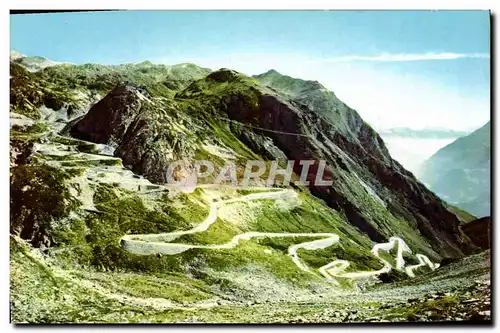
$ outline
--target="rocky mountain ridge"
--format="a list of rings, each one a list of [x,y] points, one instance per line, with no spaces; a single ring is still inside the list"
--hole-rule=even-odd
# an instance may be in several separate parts
[[[26,56],[16,51],[10,51],[10,60],[20,64],[24,67],[31,72],[36,72],[41,70],[45,68],[57,65],[62,63],[49,60],[43,57],[37,56]]]
[[[310,187],[311,192],[337,211],[343,211],[350,223],[369,235],[373,241],[380,242],[388,239],[389,235],[381,233],[376,227],[385,221],[366,216],[365,210],[361,203],[353,204],[352,199],[357,194],[345,186],[344,173],[360,174],[364,182],[375,188],[387,202],[388,209],[394,217],[410,222],[444,254],[459,255],[467,247],[461,239],[458,229],[458,219],[443,206],[440,200],[391,158],[380,136],[357,115],[355,111],[341,105],[348,113],[338,112],[346,121],[340,126],[330,118],[308,108],[303,99],[287,99],[232,70],[223,69],[209,74],[206,78],[196,81],[176,94],[173,101],[165,101],[170,108],[179,109],[178,101],[189,100],[192,108],[203,104],[203,108],[195,111],[201,113],[210,108],[215,119],[223,118],[271,131],[265,132],[246,128],[236,137],[263,152],[267,149],[251,138],[248,133],[253,132],[254,137],[267,137],[279,152],[266,150],[267,155],[276,158],[285,155],[290,160],[327,160],[329,165],[325,173],[327,179],[335,181],[331,188]],[[129,100],[122,95],[117,99],[120,87],[116,89],[102,101],[110,100],[114,103],[99,111],[99,105],[95,105],[84,118],[72,127],[72,133],[81,139],[91,139],[100,123],[105,125],[119,137],[128,137],[118,142],[118,148],[115,153],[137,172],[157,182],[160,176],[165,174],[169,161],[161,156],[168,142],[151,138],[165,137],[173,142],[174,135],[166,129],[150,126],[156,121],[141,114],[140,96],[136,95],[135,100]],[[315,84],[321,93],[311,98],[321,105],[328,105],[337,102],[332,94]],[[107,113],[126,117],[116,123],[103,118]],[[181,150],[185,157],[194,156],[194,147]],[[123,112],[122,107],[135,109],[134,113],[127,117],[128,112]],[[203,135],[195,132],[179,134],[186,137]],[[311,137],[281,134],[277,132],[305,134]],[[110,143],[111,137],[106,140],[90,140],[98,143]],[[86,125],[92,127],[86,132],[80,129]],[[279,93],[282,89],[278,84],[273,89]],[[140,151],[150,151],[147,159]],[[162,125],[166,120],[157,120]]]

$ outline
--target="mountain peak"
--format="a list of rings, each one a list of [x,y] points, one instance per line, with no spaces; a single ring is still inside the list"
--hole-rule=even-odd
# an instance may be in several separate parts
[[[14,50],[11,50],[10,53],[10,58],[11,60],[15,60],[20,58],[24,58],[26,56],[21,53]]]
[[[44,57],[40,56],[27,56],[11,49],[10,56],[10,60],[16,62],[24,67],[31,72],[35,72],[44,69],[44,68],[60,64],[59,62],[51,61]]]
[[[238,72],[234,70],[226,68],[222,68],[218,70],[211,73],[206,77],[213,80],[214,80],[218,82],[230,82],[241,76],[242,75]]]
[[[274,69],[271,69],[266,72],[262,74],[259,75],[274,75],[278,74],[279,75],[283,75]]]
[[[267,85],[284,92],[291,92],[316,90],[329,91],[329,93],[334,95],[334,93],[330,91],[323,85],[319,81],[313,80],[306,80],[298,78],[293,77],[285,74],[280,73],[273,69],[266,71],[268,72],[252,76],[256,79]]]

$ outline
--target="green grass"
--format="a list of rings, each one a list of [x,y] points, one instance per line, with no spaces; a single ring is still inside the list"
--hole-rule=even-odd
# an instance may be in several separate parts
[[[190,64],[180,69],[176,66],[168,66],[160,64],[153,64],[145,62],[137,64],[126,64],[111,66],[92,64],[76,65],[59,65],[46,68],[39,73],[42,78],[55,84],[64,85],[73,89],[84,88],[97,91],[102,95],[106,94],[118,84],[123,83],[131,83],[145,88],[152,95],[157,96],[172,97],[176,91],[186,86],[191,82],[204,76],[210,72],[206,69]]]
[[[46,132],[49,128],[47,124],[42,122],[37,122],[30,126],[22,126],[14,125],[11,129],[11,136],[15,136],[19,134],[38,134]]]
[[[96,154],[98,153],[98,149],[96,147],[94,143],[87,142],[79,140],[66,137],[57,137],[51,138],[51,142],[58,143],[70,146],[74,146],[79,152],[91,154]]]
[[[179,193],[181,194],[176,199],[177,206],[176,204],[174,211],[179,216],[181,220],[185,221],[180,230],[187,230],[199,224],[206,218],[209,213],[209,207],[208,203],[202,202],[200,198],[202,189],[198,188],[192,193],[188,195],[183,193]]]
[[[278,252],[267,254],[263,251],[270,248],[258,244],[253,240],[247,241],[240,241],[239,245],[231,249],[225,249],[209,250],[201,249],[189,250],[192,255],[202,259],[207,266],[217,271],[222,271],[229,272],[239,267],[243,267],[247,265],[258,265],[271,273],[277,278],[285,281],[299,287],[306,287],[310,281],[314,280],[319,281],[319,279],[309,273],[301,271],[293,262],[289,256]]]
[[[36,323],[40,324],[47,323],[92,322],[126,321],[127,316],[143,315],[147,313],[142,309],[122,304],[115,300],[107,298],[93,290],[83,288],[73,280],[61,277],[53,271],[52,267],[46,264],[38,258],[31,254],[29,246],[11,238],[10,249],[10,292],[11,320],[15,323]]]
[[[100,213],[88,213],[81,221],[76,221],[68,227],[58,230],[57,237],[58,241],[66,247],[75,249],[57,255],[62,262],[75,262],[82,266],[92,266],[100,270],[139,272],[157,274],[177,272],[184,272],[185,265],[191,262],[196,255],[189,253],[173,256],[164,256],[160,257],[155,255],[143,256],[132,254],[122,249],[119,243],[120,238],[126,234],[153,234],[169,232],[180,230],[187,230],[200,223],[208,213],[206,207],[192,201],[184,194],[175,205],[165,196],[158,201],[155,209],[148,208],[137,194],[108,185],[101,184],[95,190],[94,202]]]
[[[298,253],[303,261],[304,261],[312,268],[318,269],[323,266],[335,260],[347,260],[350,264],[344,272],[371,271],[381,269],[383,265],[376,257],[372,255],[365,249],[361,249],[356,246],[345,241],[341,241],[341,242],[329,248],[311,251],[302,249],[298,251]]]
[[[205,105],[214,105],[221,106],[224,102],[224,98],[231,95],[239,97],[244,103],[257,112],[259,105],[260,92],[257,88],[260,84],[254,79],[230,70],[222,70],[212,73],[207,77],[194,82],[182,91],[176,94],[175,99],[197,99],[205,102]]]
[[[214,245],[223,244],[229,242],[235,236],[244,232],[233,225],[218,218],[208,229],[207,231],[184,235],[176,239],[175,242],[190,244],[201,245]]]
[[[222,244],[231,240],[235,235],[248,231],[283,233],[337,233],[341,238],[340,243],[326,249],[313,251],[299,250],[299,255],[311,268],[316,269],[336,259],[343,259],[352,261],[351,267],[347,270],[363,270],[378,269],[382,267],[381,262],[369,252],[373,243],[366,238],[362,236],[351,226],[343,221],[339,216],[335,217],[335,213],[315,200],[302,193],[301,195],[302,205],[287,212],[275,209],[273,200],[260,200],[262,207],[254,220],[248,222],[248,229],[239,230],[229,221],[223,221],[219,219],[205,232],[180,237],[176,241],[193,244]],[[205,263],[216,270],[227,270],[253,263],[261,264],[278,278],[283,278],[292,283],[298,283],[297,275],[306,281],[316,278],[312,275],[303,272],[293,263],[288,255],[288,247],[292,245],[318,239],[318,237],[311,237],[275,238],[268,237],[247,241],[241,241],[239,245],[232,249],[210,250],[199,249],[186,251],[197,257],[202,257]],[[269,254],[263,251],[274,250]],[[351,240],[361,243],[352,244]]]
[[[113,292],[121,294],[126,294],[134,297],[143,298],[162,298],[170,300],[176,303],[186,303],[199,301],[207,299],[213,296],[209,288],[200,281],[185,278],[181,280],[180,278],[172,279],[167,275],[160,277],[153,275],[130,274],[114,273],[103,273],[93,272],[90,274],[83,271],[75,273],[76,277],[98,282],[100,285]]]
[[[251,160],[256,160],[261,158],[256,154],[236,137],[232,132],[229,126],[225,123],[220,124],[213,121],[208,121],[211,128],[217,137],[221,142],[235,151],[241,158]]]

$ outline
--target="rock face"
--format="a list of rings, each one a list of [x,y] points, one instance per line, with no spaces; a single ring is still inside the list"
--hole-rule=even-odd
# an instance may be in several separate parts
[[[490,123],[487,124],[467,136],[460,138],[440,150],[425,162],[419,175],[419,178],[428,185],[430,189],[447,201],[464,210],[476,216],[485,216],[490,215]]]
[[[311,181],[310,192],[332,208],[345,214],[349,222],[376,242],[382,242],[396,234],[405,237],[412,246],[421,249],[430,245],[435,252],[426,251],[432,256],[459,256],[472,248],[460,237],[458,218],[444,206],[442,201],[392,158],[379,135],[353,110],[337,99],[334,94],[316,82],[297,80],[272,71],[252,79],[228,69],[221,69],[177,92],[173,100],[141,100],[136,91],[127,87],[118,87],[91,109],[87,115],[73,126],[72,134],[80,138],[100,143],[117,143],[116,154],[135,172],[144,175],[152,181],[165,182],[164,175],[170,162],[180,158],[190,159],[196,154],[200,142],[209,139],[218,144],[235,150],[243,144],[257,153],[268,158],[277,159],[326,161],[324,179],[333,181],[333,186],[316,186]],[[318,162],[311,167],[308,179],[313,181]],[[227,135],[235,136],[234,141],[228,142]],[[185,127],[172,126],[173,120]],[[296,162],[295,171],[300,171]]]
[[[472,240],[475,245],[483,249],[487,249],[491,248],[491,219],[488,217],[482,217],[484,218],[477,219],[461,226],[461,228],[466,235]]]
[[[358,113],[337,98],[335,94],[327,89],[316,81],[308,81],[295,78],[281,74],[274,70],[267,71],[269,72],[254,76],[259,82],[278,92],[283,96],[293,100],[305,106],[312,111],[322,116],[331,123],[335,123],[335,129],[345,135],[352,137],[363,137],[359,131],[367,130],[370,126],[362,121]]]
[[[65,218],[75,206],[73,200],[69,194],[68,188],[61,180],[67,176],[55,168],[48,166],[42,168],[38,168],[28,164],[21,164],[14,168],[11,167],[10,178],[10,230],[12,234],[16,234],[37,246],[42,245],[49,246],[52,242],[46,230],[51,228],[51,224],[56,220]]]
[[[76,123],[70,130],[71,135],[79,139],[100,143],[114,145],[121,140],[128,127],[136,115],[138,115],[143,104],[141,101],[147,99],[141,93],[140,89],[133,86],[119,85],[100,101],[91,108],[85,117]]]
[[[34,153],[34,146],[33,142],[28,142],[21,140],[10,140],[10,161],[11,165],[15,165],[24,164],[28,163],[32,158]]]
[[[147,176],[152,181],[158,183],[167,183],[167,168],[172,161],[192,159],[197,145],[199,138],[190,131],[193,127],[189,118],[183,118],[177,114],[178,108],[175,102],[168,100],[156,100],[147,102],[147,106],[143,108],[138,116],[134,118],[127,131],[125,131],[115,154],[123,159],[123,164],[136,173]]]

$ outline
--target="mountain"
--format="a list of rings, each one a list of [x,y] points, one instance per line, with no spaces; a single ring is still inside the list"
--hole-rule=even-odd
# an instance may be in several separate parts
[[[10,60],[13,61],[17,60],[18,59],[23,58],[26,56],[22,54],[21,53],[14,50],[11,50],[10,53]]]
[[[37,56],[26,56],[16,51],[10,51],[10,60],[22,65],[24,67],[31,72],[36,72],[48,67],[54,66],[60,64],[60,63],[49,60],[43,57]]]
[[[225,131],[228,121],[232,121],[236,128],[231,130],[236,142],[240,141],[254,152],[272,160],[285,156],[290,160],[326,160],[328,165],[324,174],[335,183],[331,188],[311,186],[310,190],[313,195],[325,201],[328,206],[345,214],[349,223],[368,235],[372,241],[385,242],[398,227],[399,234],[413,234],[412,223],[434,248],[443,255],[461,254],[463,246],[457,232],[451,232],[450,226],[458,226],[455,216],[445,209],[439,200],[396,162],[392,160],[379,135],[352,110],[336,99],[334,95],[316,83],[306,83],[313,86],[284,96],[280,95],[282,85],[274,84],[274,91],[262,86],[256,81],[232,70],[222,69],[196,81],[175,95],[173,100],[154,100],[150,102],[125,86],[116,88],[99,103],[89,110],[86,116],[72,127],[71,134],[80,139],[101,143],[118,145],[115,154],[133,171],[155,182],[164,183],[166,171],[173,158],[193,158],[202,147],[202,139],[210,136],[210,126],[214,132]],[[376,192],[382,203],[374,206],[383,211],[378,214],[366,215],[369,205],[358,200],[364,183]],[[185,114],[179,117],[190,132],[180,131],[164,124],[177,122],[172,118],[172,114]],[[212,137],[211,144],[233,150],[238,146]],[[322,106],[329,106],[340,112],[328,119],[319,110],[326,113]],[[394,226],[383,227],[386,218],[393,219]],[[281,133],[299,133],[303,136],[290,135]],[[295,172],[300,173],[299,165],[295,165]],[[237,124],[253,126],[238,128]],[[441,224],[434,221],[448,221]],[[107,116],[117,120],[107,120]],[[313,93],[307,94],[309,88]]]
[[[286,75],[282,75],[273,69],[267,72],[253,77],[258,81],[271,89],[278,91],[281,95],[292,99],[297,103],[301,104],[335,124],[336,130],[350,136],[355,136],[358,134],[351,131],[356,130],[360,125],[359,120],[361,119],[356,111],[350,108],[337,98],[335,94],[327,89],[317,81],[308,81],[291,77]]]
[[[374,301],[385,315],[404,306],[393,297],[427,297],[427,293],[440,287],[458,293],[476,288],[473,278],[455,278],[452,274],[429,279],[430,274],[440,274],[438,262],[449,260],[463,266],[462,258],[477,249],[458,228],[463,218],[393,159],[379,134],[357,114],[318,82],[297,79],[272,71],[251,78],[228,68],[214,71],[191,64],[167,66],[147,62],[114,66],[58,64],[32,73],[21,63],[13,61],[11,65],[10,148],[11,311],[14,322],[86,322],[98,319],[104,322],[173,322],[194,320],[240,322],[269,320],[269,311],[278,304],[296,317],[297,309],[305,304],[327,308],[351,305],[359,312]],[[396,281],[407,284],[403,289],[370,294],[370,288]],[[290,185],[280,176],[276,182],[268,182],[276,167],[285,168],[290,161]],[[199,160],[212,162],[213,171],[192,180]],[[241,187],[246,170],[260,174]],[[249,161],[260,162],[260,173],[247,166]],[[297,161],[313,161],[306,173]],[[319,174],[330,185],[316,182]],[[172,184],[171,180],[188,182],[183,186]],[[397,317],[407,321],[410,311]],[[466,270],[484,269],[468,264]],[[228,174],[237,177],[235,184]]]
[[[490,159],[491,141],[491,136],[490,121],[483,126],[465,137],[459,138],[450,144],[440,150],[425,162],[418,177],[429,186],[429,188],[449,202],[462,209],[478,216],[490,216],[490,171],[491,163]]]
[[[436,128],[415,129],[407,128],[390,128],[378,131],[386,144],[392,157],[402,164],[408,170],[415,174],[418,174],[423,163],[440,149],[460,137],[469,134],[465,132]]]

